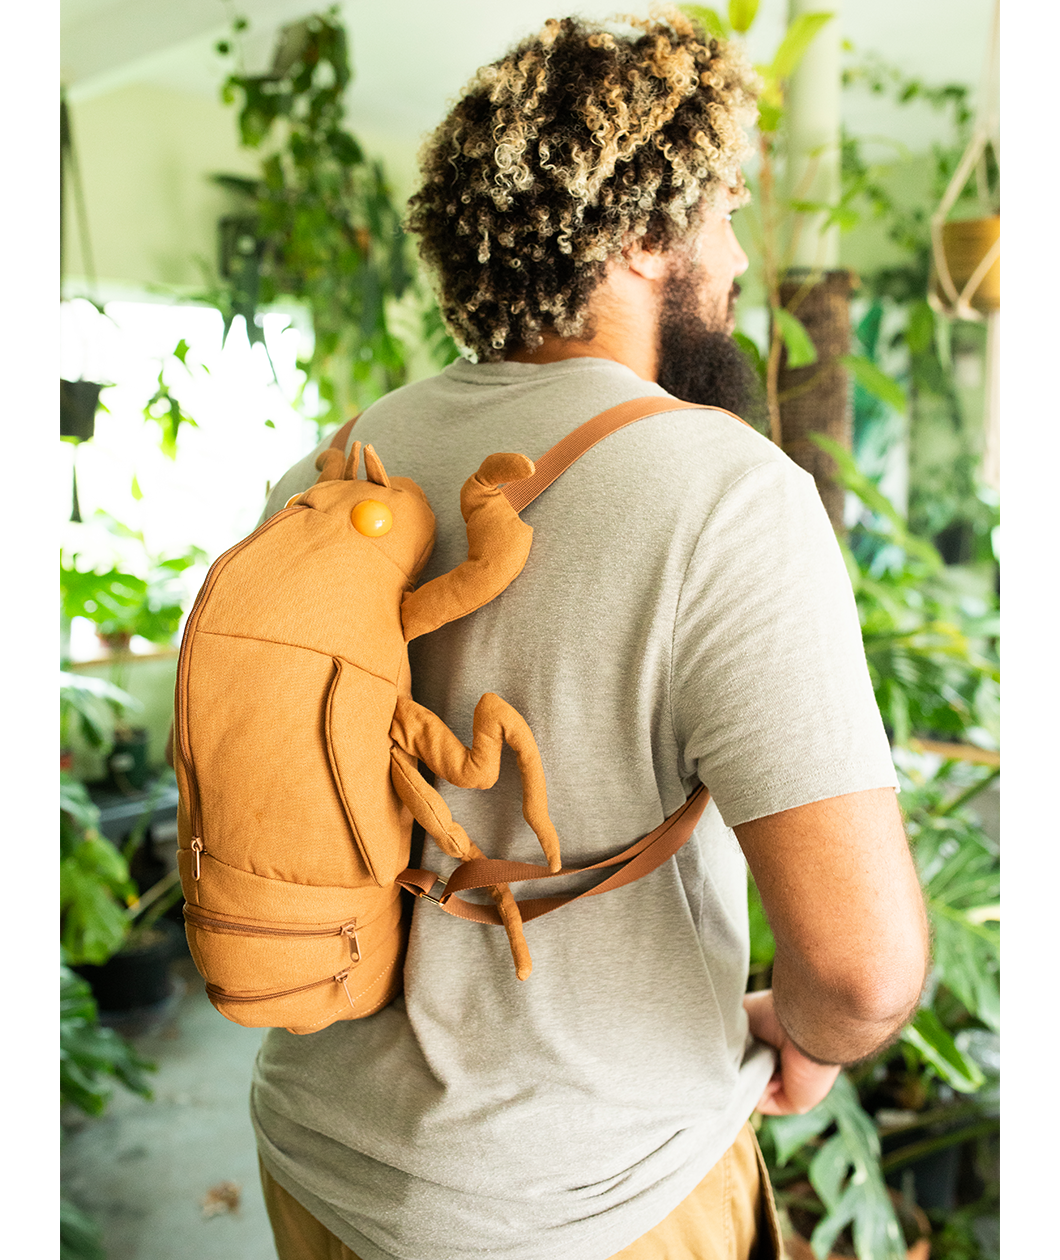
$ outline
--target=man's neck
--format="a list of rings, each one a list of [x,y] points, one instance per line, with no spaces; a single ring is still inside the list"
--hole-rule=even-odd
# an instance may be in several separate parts
[[[658,305],[655,288],[634,272],[620,267],[613,267],[592,296],[588,322],[593,331],[589,337],[562,337],[544,330],[542,344],[533,350],[519,349],[506,356],[509,360],[534,364],[545,364],[578,357],[600,358],[623,364],[643,379],[655,383],[657,374]]]

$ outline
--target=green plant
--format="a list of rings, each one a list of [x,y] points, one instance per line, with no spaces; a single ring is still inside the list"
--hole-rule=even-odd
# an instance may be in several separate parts
[[[192,373],[187,363],[189,347],[185,339],[181,338],[172,352],[161,361],[157,381],[156,391],[143,406],[144,419],[158,424],[160,431],[160,449],[170,459],[176,459],[178,433],[182,424],[197,427],[197,422],[183,410],[183,405],[173,391],[166,372],[169,358],[179,362],[189,377]],[[134,498],[141,498],[134,481]],[[208,372],[205,364],[200,364],[201,371]]]
[[[88,983],[61,962],[60,967],[60,1098],[63,1105],[75,1107],[90,1117],[104,1113],[115,1082],[146,1099],[152,1097],[147,1077],[155,1065],[144,1059],[114,1031],[99,1025],[97,1008]],[[99,1226],[65,1197],[60,1204],[60,1260],[106,1260]]]
[[[61,557],[60,574],[61,611],[64,618],[82,617],[94,623],[99,638],[112,650],[111,682],[123,687],[130,657],[129,646],[134,635],[153,643],[169,646],[178,630],[187,598],[187,592],[181,577],[188,569],[204,561],[205,553],[195,545],[177,557],[154,556],[147,551],[143,533],[132,530],[99,511],[97,515],[104,519],[113,533],[138,542],[143,549],[142,576],[113,566],[103,572],[97,567],[82,567],[78,552]]]
[[[138,635],[154,643],[169,644],[176,632],[183,612],[184,593],[177,576],[202,559],[203,553],[197,548],[191,548],[181,557],[154,559],[145,578],[113,568],[103,572],[79,568],[77,553],[61,566],[61,589],[63,614],[70,618],[83,617],[93,622],[101,639],[113,646],[127,646],[132,636]]]
[[[264,342],[257,312],[283,295],[306,305],[312,321],[314,341],[311,357],[299,365],[318,389],[322,408],[315,418],[321,427],[338,422],[405,380],[406,351],[390,327],[386,304],[405,295],[413,279],[400,218],[381,164],[367,158],[358,140],[344,127],[344,93],[352,78],[347,36],[334,7],[282,29],[269,72],[261,75],[230,73],[223,86],[224,103],[237,102],[241,145],[264,152],[260,177],[215,176],[244,203],[241,212],[222,221],[222,277],[211,297],[224,316],[226,332],[237,315],[243,315],[251,342]],[[232,53],[248,23],[241,17],[234,22],[233,38],[217,45],[223,56]]]
[[[113,745],[116,727],[127,725],[127,717],[143,708],[138,700],[106,680],[60,671],[60,747],[67,750],[76,738],[93,750],[100,751]]]
[[[999,673],[997,650],[999,623],[997,603],[957,593],[948,585],[943,561],[933,545],[912,533],[897,510],[858,468],[851,454],[820,434],[813,439],[835,459],[841,484],[858,497],[866,510],[843,547],[858,606],[867,660],[876,698],[893,743],[904,746],[915,736],[996,744],[998,735]]]
[[[982,361],[985,349],[984,325],[953,320],[933,308],[928,297],[932,276],[930,217],[949,183],[967,144],[973,116],[969,103],[970,90],[963,84],[927,85],[870,56],[844,70],[845,87],[888,96],[902,106],[920,101],[947,115],[951,132],[946,142],[933,144],[925,173],[916,162],[868,162],[860,140],[844,135],[842,154],[843,194],[852,226],[869,214],[904,258],[861,275],[861,295],[865,310],[857,330],[864,358],[877,365],[881,354],[897,365],[892,370],[908,400],[910,451],[909,524],[916,534],[936,539],[950,560],[978,564],[992,559],[989,539],[995,509],[978,484],[981,448],[979,403],[962,396],[955,371],[958,360]],[[855,452],[865,465],[873,447],[885,447],[902,436],[895,422],[893,403],[856,386],[854,402]],[[993,151],[988,149],[979,165],[976,180],[965,187],[954,208],[958,217],[998,212],[999,168]],[[881,341],[881,324],[886,313],[890,327],[886,341]],[[894,177],[904,169],[904,185]]]
[[[71,965],[101,964],[136,937],[144,935],[180,894],[175,878],[141,898],[130,875],[129,864],[142,841],[159,794],[167,784],[167,776],[160,776],[146,800],[139,820],[121,850],[99,832],[100,811],[83,783],[63,768],[60,773],[60,893],[61,941],[65,957]],[[90,747],[106,750],[113,745],[115,730],[124,726],[130,713],[141,706],[135,699],[107,681],[60,672],[60,730],[67,739],[77,733]]]
[[[117,1083],[146,1099],[152,1097],[148,1076],[155,1066],[143,1058],[112,1029],[99,1026],[97,1006],[88,983],[62,963],[60,969],[60,1080],[61,1102],[75,1106],[89,1116],[102,1115]]]
[[[837,460],[841,482],[860,499],[865,511],[843,547],[855,592],[873,686],[896,748],[903,812],[931,926],[934,963],[916,1018],[893,1045],[841,1075],[839,1089],[806,1116],[765,1119],[762,1140],[778,1190],[807,1178],[820,1199],[820,1218],[811,1241],[820,1255],[851,1221],[860,1260],[898,1254],[882,1178],[922,1154],[996,1131],[996,1085],[969,1050],[970,1038],[995,1035],[999,1026],[999,854],[970,808],[970,803],[996,776],[998,769],[914,752],[915,735],[989,744],[997,736],[996,608],[975,606],[931,587],[944,570],[934,546],[911,533],[899,513],[842,449],[822,438],[821,442]],[[775,945],[755,887],[749,881],[752,977],[755,988],[766,985]],[[926,1136],[901,1151],[882,1157],[874,1114],[905,1114],[899,1129],[909,1138],[921,1130]]]
[[[82,783],[64,772],[60,777],[60,893],[61,939],[65,954],[72,966],[83,963],[102,964],[124,944],[130,928],[126,907],[136,896],[135,886],[130,878],[127,860],[114,844],[99,832],[99,811]]]

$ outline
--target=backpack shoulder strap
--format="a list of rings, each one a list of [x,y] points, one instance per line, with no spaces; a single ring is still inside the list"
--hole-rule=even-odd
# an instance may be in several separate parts
[[[345,451],[346,446],[350,433],[357,421],[361,417],[359,413],[343,424],[334,434],[329,444],[329,449],[334,449]]]
[[[691,404],[667,395],[630,400],[604,411],[583,424],[562,439],[535,461],[535,472],[531,477],[505,485],[501,491],[516,511],[520,511],[535,499],[583,454],[612,433],[638,420],[673,410],[699,409],[721,411],[735,419],[741,418],[721,408]]]

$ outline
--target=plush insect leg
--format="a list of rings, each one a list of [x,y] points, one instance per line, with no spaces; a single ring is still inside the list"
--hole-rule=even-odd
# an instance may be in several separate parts
[[[489,456],[461,490],[461,503],[468,539],[468,560],[406,595],[402,602],[402,623],[406,642],[464,616],[492,600],[506,588],[522,570],[530,551],[533,528],[522,521],[499,489],[499,484],[526,478],[534,473],[534,463],[521,454],[500,453]]]
[[[450,856],[462,860],[485,856],[455,821],[444,800],[425,780],[414,764],[405,763],[398,752],[391,759],[391,778],[398,794],[413,816]],[[532,972],[532,962],[524,935],[521,915],[508,885],[493,885],[488,890],[496,906],[507,935],[518,979],[526,980]]]
[[[422,761],[434,772],[453,785],[466,788],[488,789],[494,785],[499,774],[503,744],[507,743],[515,752],[523,786],[523,817],[537,836],[551,871],[558,872],[562,866],[559,839],[548,813],[545,776],[536,742],[528,724],[515,708],[494,693],[485,693],[476,705],[473,721],[473,741],[470,749],[432,712],[405,695],[398,697],[391,733],[393,741],[406,752]]]

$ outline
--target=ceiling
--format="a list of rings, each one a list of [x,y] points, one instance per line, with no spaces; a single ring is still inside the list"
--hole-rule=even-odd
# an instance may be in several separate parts
[[[431,0],[343,0],[340,11],[351,37],[356,77],[349,95],[350,125],[401,147],[412,146],[441,119],[448,103],[478,67],[502,54],[513,41],[537,29],[546,18],[574,10],[588,17],[603,18],[623,9],[622,1],[558,3],[550,0]],[[277,27],[328,5],[307,0],[61,0],[62,70],[71,101],[84,100],[132,83],[148,83],[215,97],[229,66],[213,50],[237,11],[251,20],[242,53],[248,70],[265,69]],[[931,84],[957,80],[976,87],[982,74],[996,0],[839,0],[841,30],[857,54],[872,52]],[[844,93],[845,122],[858,135],[890,135],[915,152],[926,148],[945,128],[923,104],[901,108],[857,90]],[[754,60],[767,60],[780,39],[787,0],[763,0],[748,48]],[[645,12],[646,2],[625,6]]]

